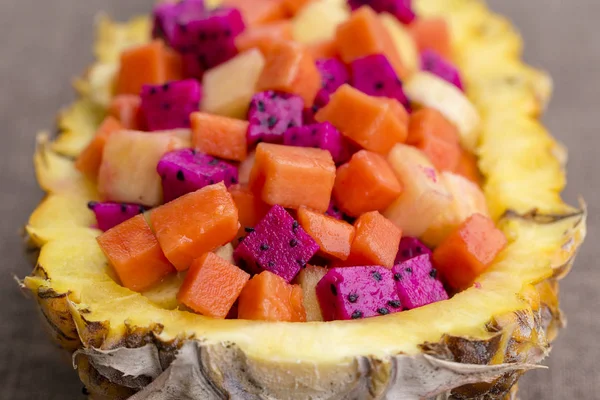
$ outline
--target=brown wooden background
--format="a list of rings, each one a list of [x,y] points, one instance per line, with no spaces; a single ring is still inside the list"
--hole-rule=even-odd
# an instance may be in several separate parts
[[[151,7],[153,0],[1,0],[0,5],[0,167],[0,223],[2,263],[0,269],[0,399],[12,400],[53,399],[82,399],[81,386],[69,364],[49,342],[41,330],[32,305],[23,298],[13,279],[13,275],[23,277],[31,270],[22,255],[18,232],[41,197],[33,176],[31,159],[36,131],[53,127],[55,112],[72,99],[73,94],[67,82],[91,62],[92,22],[96,11],[104,10],[121,19],[146,11]],[[600,104],[600,1],[594,0],[491,0],[489,5],[511,18],[525,35],[527,61],[551,70],[556,82],[556,92],[546,120],[553,133],[570,148],[568,200],[574,202],[578,194],[584,194],[589,206],[589,239],[580,255],[575,269],[562,286],[563,307],[569,318],[569,329],[562,333],[547,363],[550,369],[531,373],[523,382],[521,396],[523,400],[546,399],[566,400],[577,399],[600,399],[600,375],[596,361],[600,356],[600,344],[595,335],[600,333],[600,319],[597,312],[600,307],[600,263],[600,247],[595,243],[600,223],[598,212],[600,189],[598,177],[600,136],[599,126]]]

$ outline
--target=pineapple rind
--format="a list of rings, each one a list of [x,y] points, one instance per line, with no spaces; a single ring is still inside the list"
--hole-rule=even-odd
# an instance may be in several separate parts
[[[72,133],[51,146],[43,136],[34,160],[39,183],[50,195],[31,216],[27,230],[41,250],[35,272],[23,282],[37,300],[58,341],[71,351],[83,346],[89,353],[76,353],[77,364],[87,366],[81,376],[88,388],[101,394],[124,388],[122,380],[100,374],[100,358],[92,347],[118,352],[122,347],[171,346],[170,354],[175,357],[180,341],[192,337],[203,340],[196,348],[209,352],[215,360],[206,369],[212,385],[226,391],[235,389],[218,376],[224,364],[233,368],[235,377],[258,385],[263,395],[294,397],[296,392],[318,398],[330,398],[351,387],[364,398],[377,398],[384,393],[405,393],[397,386],[406,372],[399,368],[421,362],[436,363],[421,352],[452,359],[451,365],[437,365],[435,371],[461,370],[466,378],[429,390],[425,382],[419,382],[417,395],[450,394],[453,388],[462,386],[461,395],[469,397],[503,398],[520,373],[513,368],[529,369],[525,363],[537,363],[548,352],[548,339],[552,339],[561,325],[556,280],[566,274],[585,235],[585,213],[564,204],[559,196],[565,182],[563,163],[556,156],[561,148],[536,120],[550,98],[551,82],[547,76],[519,62],[523,42],[507,21],[489,12],[480,0],[419,0],[414,3],[421,16],[441,15],[450,21],[455,48],[455,58],[465,76],[469,96],[483,119],[478,155],[486,181],[484,189],[490,209],[511,242],[492,267],[480,277],[476,285],[449,300],[406,312],[355,322],[289,324],[231,320],[217,321],[187,312],[159,307],[148,298],[115,284],[111,269],[95,241],[91,215],[84,207],[87,201],[98,198],[93,185],[77,172],[72,161],[56,153],[75,156],[89,138],[93,122],[85,120],[83,134],[72,128]],[[96,53],[100,62],[117,66],[121,49],[149,40],[149,20],[143,17],[123,26],[101,18]],[[104,105],[106,97],[92,98],[92,93],[110,93],[101,79],[91,79],[77,84],[86,102]],[[496,364],[505,362],[514,367],[495,371],[495,380],[477,375],[470,364]],[[471,358],[472,354],[461,355],[456,341],[465,345],[485,343],[487,350],[479,361]],[[358,392],[360,385],[370,388],[365,392]]]

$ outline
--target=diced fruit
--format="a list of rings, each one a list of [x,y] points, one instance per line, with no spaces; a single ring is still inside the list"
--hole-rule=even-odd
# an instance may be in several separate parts
[[[255,276],[245,285],[239,298],[238,315],[238,319],[270,321],[293,322],[306,322],[306,312],[304,308],[302,290],[298,285],[292,285],[288,283],[280,277],[267,271],[265,271]]]
[[[246,137],[249,124],[245,121],[211,114],[197,112],[192,114],[191,118],[193,134],[193,146],[200,151],[209,155],[235,161],[243,161],[247,155],[247,141]]]
[[[234,249],[232,244],[230,243],[229,243],[213,251],[213,253],[221,258],[231,264],[235,264],[235,262],[233,256]]]
[[[288,14],[294,15],[298,13],[299,11],[313,0],[283,0],[283,3],[287,10]]]
[[[388,218],[397,226],[401,228],[405,235],[419,237],[432,225],[436,218],[450,206],[452,197],[441,181],[438,173],[433,165],[421,151],[411,146],[398,144],[391,151],[388,156],[389,163],[403,187],[403,193],[385,210],[384,215]]]
[[[98,190],[103,199],[109,201],[141,204],[151,207],[161,204],[163,200],[160,175],[156,172],[156,167],[163,155],[181,147],[182,140],[168,133],[149,133],[133,131],[122,131],[116,135],[112,135],[108,138],[104,149],[101,167],[98,176]]]
[[[256,85],[257,91],[266,91],[270,90],[293,94],[297,95],[303,99],[305,107],[310,107],[313,103],[318,92],[321,87],[321,78],[314,59],[303,46],[297,43],[289,41],[280,41],[273,44],[265,57],[265,65]]]
[[[253,151],[247,155],[246,159],[240,163],[239,168],[239,184],[248,184],[250,180],[251,171],[255,163],[256,153]]]
[[[234,8],[220,7],[200,15],[190,16],[180,21],[178,29],[174,30],[172,34],[166,36],[168,44],[183,55],[184,74],[188,77],[200,79],[206,71],[231,59],[238,53],[235,44],[235,38],[246,28],[239,10]]]
[[[407,109],[410,107],[408,99],[404,93],[403,86],[392,66],[383,54],[375,54],[354,60],[351,64],[352,86],[366,94],[373,96],[390,98],[395,99],[405,106]]]
[[[459,129],[461,145],[467,150],[475,152],[479,139],[479,133],[480,118],[477,110],[465,95],[458,88],[442,79],[428,72],[420,72],[414,75],[404,86],[405,91],[411,100],[419,105],[436,109],[442,113],[444,117],[453,123]]]
[[[175,30],[179,28],[180,23],[191,18],[196,18],[205,14],[206,10],[203,0],[187,0],[176,2],[162,2],[155,6],[153,12],[153,38],[163,38],[172,37]]]
[[[142,112],[145,118],[147,128],[151,131],[156,131],[190,127],[190,114],[199,110],[202,93],[201,85],[194,79],[166,83],[163,85],[145,85],[142,90],[141,95],[141,106]]]
[[[333,194],[340,209],[348,215],[357,217],[366,212],[385,209],[402,193],[402,187],[384,156],[364,150],[361,150],[353,155],[350,162],[340,167],[337,172]]]
[[[254,228],[265,216],[271,207],[266,204],[245,185],[234,185],[229,188],[229,190],[238,210],[239,220],[242,232],[246,228]]]
[[[415,42],[407,27],[406,27],[399,22],[396,17],[388,13],[382,13],[379,17],[382,23],[386,29],[392,40],[407,72],[407,76],[419,70],[420,66],[420,56]]]
[[[181,71],[173,70],[174,64],[171,60],[174,56],[170,50],[166,48],[163,42],[158,39],[148,44],[126,50],[121,55],[120,64],[120,68],[116,84],[116,94],[120,95],[125,94],[138,95],[142,89],[143,85],[160,85],[172,80],[181,79]]]
[[[335,165],[329,151],[318,149],[293,147],[264,143],[260,143],[257,148],[255,164],[251,173],[250,182],[250,188],[268,204],[273,205],[278,204],[284,207],[296,209],[303,205],[320,212],[326,211],[329,205],[335,178]]]
[[[249,28],[248,28],[237,37],[235,43],[238,51],[243,52],[252,49],[258,49],[262,54],[266,54],[270,51],[270,47],[276,42],[282,40],[292,40],[292,27],[290,21],[279,21]]]
[[[270,91],[258,93],[253,96],[250,105],[248,115],[249,126],[247,136],[248,144],[252,146],[259,142],[276,143],[283,143],[283,133],[289,128],[296,126],[302,126],[302,113],[304,105],[303,99],[298,96]]]
[[[453,198],[451,205],[442,213],[438,217],[423,236],[423,240],[430,245],[438,245],[453,231],[462,223],[467,219],[474,214],[480,214],[489,217],[489,213],[485,197],[481,189],[475,184],[462,176],[448,172],[442,172],[441,177],[442,183],[446,186]]]
[[[494,226],[494,222],[489,218],[479,214],[475,214],[465,221],[453,232],[434,250],[433,257],[434,264],[446,282],[455,289],[462,290],[471,286],[474,281],[494,260],[500,251],[504,249],[507,243],[506,238],[502,232]]]
[[[350,254],[351,247],[355,234],[355,228],[346,222],[318,213],[312,211],[302,206],[298,211],[298,220],[303,229],[316,241],[320,248],[320,253],[325,256],[330,258],[332,257],[341,260],[346,260]]]
[[[375,11],[379,13],[388,13],[392,15],[403,24],[410,24],[416,17],[415,13],[412,8],[412,0],[348,0],[349,6],[354,10],[366,5],[370,7]]]
[[[173,267],[165,257],[156,238],[147,223],[143,215],[138,215],[126,221],[101,235],[97,239],[99,245],[117,274],[122,285],[131,290],[140,292],[148,289],[161,282],[166,276],[175,271]]]
[[[75,163],[76,168],[90,179],[96,180],[102,161],[102,156],[107,139],[110,135],[123,129],[122,125],[114,117],[108,116],[101,124],[90,143],[79,155]]]
[[[328,40],[335,39],[336,27],[345,21],[350,17],[350,13],[347,8],[333,2],[323,1],[318,1],[314,1],[307,5],[298,12],[292,21],[293,39],[298,42],[304,44],[312,44]]]
[[[454,170],[459,161],[462,150],[459,143],[459,133],[455,126],[442,115],[439,111],[429,108],[423,108],[411,114],[409,125],[409,130],[407,143],[420,149],[429,159],[439,171],[450,171]]]
[[[448,23],[442,18],[419,18],[409,25],[409,30],[415,41],[420,52],[428,50],[432,50],[434,51],[446,59],[450,60],[452,57],[452,52],[450,34]]]
[[[160,245],[166,256],[179,271],[186,270],[191,264],[193,260],[230,242],[237,234],[239,226],[237,209],[233,200],[223,183],[218,183],[181,197],[152,211],[150,215],[150,221]]]
[[[333,58],[338,56],[337,42],[332,38],[331,40],[325,40],[306,45],[307,50],[313,57],[316,60],[320,59]]]
[[[420,255],[395,266],[392,270],[397,292],[404,308],[409,310],[440,301],[448,299],[448,295],[444,288],[443,284],[437,279],[437,270],[433,269],[430,255]]]
[[[344,219],[344,215],[339,208],[339,207],[335,199],[332,199],[328,208],[325,212],[325,214],[329,216],[338,220],[342,220]]]
[[[112,228],[139,214],[143,213],[146,211],[145,207],[135,204],[107,202],[88,202],[88,208],[93,211],[96,217],[98,228],[103,231],[107,231]]]
[[[141,112],[141,96],[137,95],[118,95],[113,98],[108,108],[107,113],[108,115],[113,117],[118,120],[124,129],[135,130],[144,130],[144,118]]]
[[[482,178],[477,163],[477,159],[472,153],[463,150],[457,165],[455,168],[454,172],[464,177],[477,185],[481,185]]]
[[[403,79],[407,76],[407,71],[388,32],[385,28],[375,12],[367,6],[363,6],[354,12],[349,20],[339,25],[336,32],[336,40],[340,55],[345,63],[349,64],[355,60],[369,55],[378,54],[384,54],[393,66],[399,77]]]
[[[329,151],[335,163],[338,163],[342,161],[344,142],[341,134],[334,126],[327,122],[298,127],[293,127],[287,130],[284,134],[283,144],[289,146],[305,147],[318,148]]]
[[[377,211],[362,214],[354,223],[355,231],[355,237],[352,243],[350,255],[345,265],[379,265],[392,269],[402,235],[402,231]]]
[[[322,107],[329,103],[330,97],[338,88],[344,84],[349,83],[350,79],[350,75],[346,66],[337,58],[328,58],[324,59],[319,59],[316,61],[316,65],[321,77],[321,87],[314,102],[317,106]]]
[[[283,207],[276,205],[266,215],[249,233],[241,242],[234,252],[234,257],[238,264],[251,273],[259,273],[263,271],[268,271],[279,276],[289,283],[319,250],[319,246],[292,217]]]
[[[426,50],[421,53],[421,65],[423,70],[431,73],[443,79],[452,84],[462,91],[464,91],[464,87],[462,81],[458,68],[448,61],[432,50]]]
[[[402,310],[402,305],[396,292],[392,272],[386,268],[375,266],[361,266],[357,267],[336,268],[330,269],[317,285],[316,290],[324,321],[359,319],[398,312]]]
[[[224,319],[239,296],[242,290],[251,276],[213,253],[207,253],[192,263],[177,296],[178,300],[184,305],[201,314],[214,318]]]
[[[226,62],[206,72],[203,78],[203,87],[202,110],[208,113],[216,114],[232,118],[245,119],[250,101],[255,92],[256,84],[265,64],[264,57],[258,49],[249,49]]]
[[[432,252],[426,245],[417,238],[413,237],[403,237],[400,242],[398,250],[394,263],[395,265],[401,263],[418,256],[423,255],[427,255],[431,256]]]
[[[250,1],[246,0],[223,0],[223,5],[239,9],[243,15],[245,23],[250,27],[252,27],[285,19],[287,15],[287,10],[281,0],[254,0]]]
[[[301,270],[296,280],[302,289],[303,295],[303,303],[306,313],[306,321],[323,321],[323,318],[316,292],[316,287],[319,281],[324,277],[328,270],[329,269],[321,267],[308,265],[305,269]]]
[[[165,202],[169,202],[185,194],[194,192],[207,186],[215,184],[223,181],[226,187],[238,183],[238,177],[237,168],[233,165],[208,155],[189,149],[183,149],[165,154],[158,163],[156,169],[162,181],[162,185]]]
[[[407,135],[407,123],[402,123],[398,118],[394,108],[389,103],[368,95],[348,85],[343,85],[332,95],[329,104],[320,110],[315,117],[318,122],[329,122],[339,129],[341,133],[367,150],[383,154],[387,154],[396,143],[405,142]]]

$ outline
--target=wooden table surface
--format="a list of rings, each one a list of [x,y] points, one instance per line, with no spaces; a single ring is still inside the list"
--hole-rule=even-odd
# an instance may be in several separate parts
[[[31,163],[35,132],[53,127],[55,112],[72,100],[74,94],[67,82],[91,63],[92,23],[96,11],[104,10],[121,19],[149,10],[153,0],[3,0],[0,4],[0,36],[2,40],[0,56],[0,120],[4,126],[0,148],[0,211],[2,216],[0,249],[4,257],[0,273],[0,399],[14,400],[51,399],[83,399],[80,384],[68,361],[47,339],[39,323],[32,304],[24,299],[12,277],[24,277],[32,269],[24,259],[18,233],[42,195],[35,182]],[[575,268],[562,285],[563,308],[569,319],[569,328],[561,334],[547,363],[549,369],[530,373],[522,382],[521,398],[525,400],[544,399],[600,399],[600,372],[595,368],[600,349],[594,338],[600,331],[600,319],[597,312],[600,307],[600,271],[595,263],[600,256],[600,247],[594,244],[600,225],[598,214],[600,191],[597,177],[600,157],[594,156],[600,144],[598,125],[600,85],[599,2],[595,0],[491,0],[489,5],[511,18],[523,33],[526,43],[526,60],[549,70],[556,80],[555,97],[545,119],[553,134],[570,148],[569,183],[565,196],[574,203],[578,195],[583,194],[589,206],[589,239],[580,254]]]

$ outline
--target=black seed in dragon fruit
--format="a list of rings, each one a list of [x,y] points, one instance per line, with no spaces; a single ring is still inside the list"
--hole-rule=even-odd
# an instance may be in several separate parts
[[[378,13],[386,12],[391,14],[404,24],[409,24],[415,20],[416,15],[412,7],[412,0],[348,0],[348,3],[353,10],[357,9],[365,5],[369,6]]]
[[[249,107],[248,116],[249,125],[247,133],[248,146],[252,146],[260,142],[274,143],[279,144],[283,143],[284,133],[291,128],[303,125],[302,117],[304,102],[302,98],[298,96],[290,94],[272,91],[259,92],[253,96]]]
[[[396,256],[394,264],[398,264],[418,256],[423,255],[427,255],[431,256],[432,252],[424,243],[417,238],[413,237],[402,237],[399,246],[398,252]]]
[[[403,85],[389,61],[383,54],[373,54],[353,61],[351,65],[352,85],[357,89],[371,96],[384,97],[396,99],[408,109],[410,108],[408,99],[403,89]]]
[[[234,259],[239,266],[251,273],[256,274],[266,270],[278,275],[288,282],[292,281],[301,270],[319,250],[319,246],[306,232],[300,225],[283,207],[277,205],[272,207],[266,215],[241,242],[234,252]]]
[[[96,217],[98,230],[106,231],[120,224],[137,215],[146,211],[145,207],[138,204],[121,203],[111,202],[88,202],[88,208],[93,211]]]
[[[335,163],[340,163],[344,144],[342,134],[333,125],[328,122],[320,123],[298,127],[293,127],[285,131],[283,138],[283,144],[288,146],[305,147],[319,148],[330,152]]]
[[[403,262],[394,266],[392,272],[399,298],[405,308],[410,309],[421,307],[428,304],[449,299],[448,295],[443,285],[438,279],[437,272],[432,265],[430,254],[423,254]]]
[[[178,2],[166,2],[158,4],[153,11],[153,37],[164,39],[172,36],[178,25],[186,20],[203,17],[206,13],[206,8],[203,0],[183,0]]]
[[[333,199],[332,199],[328,208],[325,213],[327,215],[338,220],[342,220],[344,219],[344,215],[342,211],[339,208],[335,200]]]
[[[402,311],[403,305],[396,291],[393,275],[389,269],[379,266],[359,266],[353,267],[331,268],[316,286],[316,290],[324,321],[359,319],[389,314]]]
[[[167,130],[190,127],[190,114],[199,110],[202,93],[200,83],[193,79],[172,82],[161,85],[145,85],[142,90],[141,97],[141,111],[146,123],[148,130],[153,131]]]
[[[157,171],[161,178],[162,182],[164,201],[169,202],[188,193],[196,191],[210,185],[222,182],[228,187],[238,183],[238,168],[230,163],[223,161],[211,156],[188,149],[182,149],[165,154],[159,162],[157,167]]]
[[[423,70],[431,73],[445,80],[455,86],[462,91],[464,91],[464,87],[462,81],[460,73],[457,67],[450,62],[446,60],[433,50],[426,50],[421,53],[421,65]]]
[[[235,38],[246,29],[239,9],[231,8],[217,8],[201,15],[189,16],[180,20],[173,32],[167,35],[167,41],[170,46],[182,54],[185,75],[199,80],[207,70],[217,66],[231,59],[238,53],[235,44]]]

